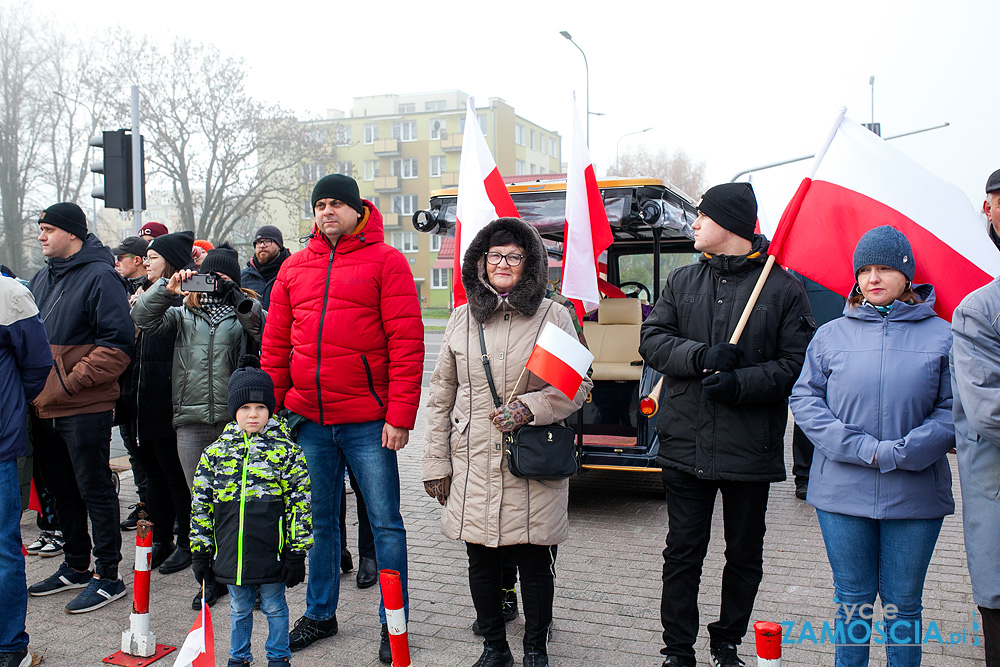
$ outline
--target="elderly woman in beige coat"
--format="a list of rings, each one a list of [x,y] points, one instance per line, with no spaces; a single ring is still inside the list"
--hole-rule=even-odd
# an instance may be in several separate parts
[[[501,559],[513,559],[520,572],[525,625],[523,666],[548,666],[546,643],[554,595],[554,547],[568,537],[568,480],[544,481],[516,478],[508,470],[501,434],[526,424],[547,425],[567,418],[583,404],[593,383],[586,377],[573,400],[530,373],[521,376],[542,327],[549,321],[576,337],[569,310],[546,298],[548,263],[542,240],[532,226],[516,218],[499,218],[488,225],[473,239],[463,260],[462,279],[469,303],[456,309],[450,317],[432,378],[422,472],[426,490],[443,504],[442,529],[446,536],[467,543],[470,587],[485,648],[475,667],[509,667],[514,661],[508,645],[502,616]],[[509,404],[495,409],[483,362],[478,325],[482,325],[497,393],[504,399],[515,396]]]

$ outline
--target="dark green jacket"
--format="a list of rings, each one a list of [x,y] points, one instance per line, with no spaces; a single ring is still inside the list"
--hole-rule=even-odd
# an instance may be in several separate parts
[[[271,417],[262,433],[249,435],[240,429],[235,422],[228,424],[222,436],[204,451],[193,481],[190,542],[192,553],[213,553],[212,569],[218,581],[226,584],[249,585],[282,581],[283,556],[289,552],[305,553],[313,544],[310,504],[310,484],[304,455],[300,447],[290,440],[284,419]]]

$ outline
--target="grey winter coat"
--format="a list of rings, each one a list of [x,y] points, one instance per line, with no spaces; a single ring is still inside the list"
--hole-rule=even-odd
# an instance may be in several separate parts
[[[966,551],[975,603],[986,608],[1000,609],[1000,323],[1000,278],[968,295],[955,310],[952,322],[953,345],[951,355],[956,443],[963,507],[963,520]]]
[[[884,318],[871,305],[845,306],[843,317],[821,326],[809,346],[802,371],[793,388],[790,405],[796,423],[815,445],[806,501],[823,511],[877,519],[933,519],[953,513],[952,479],[946,453],[954,446],[951,382],[947,359],[952,340],[947,322],[936,316],[933,308],[935,300],[931,285],[917,285],[913,288],[925,301],[910,305],[897,300]]]
[[[249,336],[259,347],[264,326],[265,314],[259,302],[253,299],[246,299],[215,327],[202,310],[183,306],[172,306],[175,296],[166,290],[166,279],[161,278],[137,300],[131,311],[133,321],[146,335],[171,337],[175,339],[172,376],[173,424],[175,428],[187,424],[216,424],[231,421],[232,417],[228,410],[228,383],[241,352],[246,350],[245,336]]]
[[[450,317],[431,381],[422,471],[424,481],[451,477],[451,488],[442,515],[442,531],[447,537],[492,547],[519,544],[553,545],[568,537],[568,480],[548,481],[520,479],[509,473],[501,434],[487,417],[494,407],[481,355],[477,324],[481,320],[497,392],[506,400],[524,368],[539,332],[546,322],[553,322],[575,338],[575,331],[568,310],[544,297],[548,261],[538,233],[520,220],[504,218],[490,224],[475,238],[464,259],[463,280],[470,303],[457,308]],[[514,229],[528,241],[523,277],[502,300],[486,279],[483,256],[491,233],[502,226]],[[586,377],[573,400],[528,372],[515,393],[534,413],[533,425],[546,425],[565,419],[582,406],[593,384]]]

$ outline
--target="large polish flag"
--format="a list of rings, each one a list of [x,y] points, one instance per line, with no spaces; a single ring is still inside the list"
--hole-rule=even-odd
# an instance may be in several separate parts
[[[453,266],[454,306],[458,307],[467,301],[461,278],[461,268],[465,253],[478,232],[489,223],[500,217],[519,217],[518,211],[506,188],[481,130],[475,108],[474,97],[467,98],[467,113],[463,137],[456,209],[456,252]]]
[[[613,242],[613,237],[580,120],[574,96],[572,104],[572,136],[569,153],[566,192],[563,264],[560,291],[562,295],[573,301],[579,319],[599,305],[600,299],[598,265],[602,255]]]
[[[178,653],[174,662],[174,667],[215,667],[214,642],[214,637],[210,609],[203,597],[202,602],[202,609]]]
[[[526,365],[527,370],[531,372],[566,395],[570,400],[574,398],[595,356],[576,338],[551,322],[547,322],[540,335]]]
[[[954,309],[967,294],[989,282],[1000,273],[1000,254],[989,239],[981,217],[961,189],[931,173],[858,123],[845,118],[846,108],[841,110],[832,130],[814,159],[811,175],[804,179],[782,215],[769,249],[779,263],[846,297],[854,287],[853,252],[860,237],[873,226],[890,225],[906,235],[913,250],[915,266],[914,283],[931,283],[935,289],[937,314],[950,322]]]

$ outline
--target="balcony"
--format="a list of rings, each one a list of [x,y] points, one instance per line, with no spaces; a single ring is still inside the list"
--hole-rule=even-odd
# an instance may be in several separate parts
[[[440,149],[445,152],[450,152],[461,151],[463,139],[463,135],[460,133],[449,134],[446,138],[440,140]]]
[[[396,139],[386,139],[382,140],[376,140],[374,143],[373,148],[375,155],[382,156],[392,156],[400,154],[400,141]]]
[[[374,191],[381,193],[386,193],[399,192],[402,190],[400,177],[396,176],[379,176],[374,178]]]
[[[442,188],[449,188],[458,186],[459,176],[458,172],[446,172],[441,175],[441,184]]]
[[[383,228],[388,229],[398,230],[406,226],[410,225],[412,218],[412,214],[405,214],[385,213],[383,216]]]

